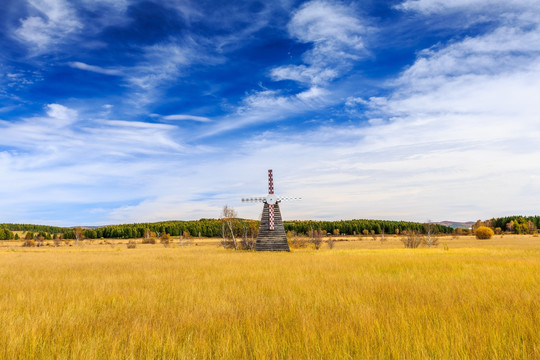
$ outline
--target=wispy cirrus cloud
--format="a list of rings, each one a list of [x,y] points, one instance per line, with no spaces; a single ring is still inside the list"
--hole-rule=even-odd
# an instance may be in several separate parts
[[[296,116],[328,107],[339,102],[327,89],[315,87],[306,90],[293,95],[283,94],[282,92],[273,90],[257,91],[245,97],[240,105],[236,108],[235,113],[227,116],[220,119],[221,121],[203,131],[200,137],[210,137],[225,132],[244,127],[282,121],[289,117]]]
[[[325,1],[315,0],[302,5],[300,9],[296,11],[288,25],[288,30],[291,37],[299,42],[312,44],[313,48],[305,53],[303,57],[305,64],[301,65],[287,65],[272,69],[271,74],[272,79],[276,81],[283,80],[291,80],[312,85],[323,85],[333,80],[352,67],[352,63],[368,54],[363,37],[369,32],[369,28],[355,14],[354,8],[336,3]]]
[[[166,124],[158,124],[136,121],[89,119],[80,115],[77,110],[58,104],[48,104],[45,108],[47,116],[42,116],[22,119],[16,122],[1,122],[0,127],[6,137],[0,140],[0,144],[8,148],[18,149],[30,154],[43,155],[42,151],[50,151],[74,162],[88,161],[112,154],[123,156],[136,156],[137,154],[164,153],[183,151],[183,147],[174,137],[174,133],[178,131],[177,126]]]
[[[349,146],[339,158],[346,162],[359,158],[359,165],[368,173],[380,174],[380,186],[405,191],[410,199],[402,198],[415,210],[408,215],[421,221],[421,208],[432,214],[454,213],[459,217],[472,219],[498,215],[521,208],[530,213],[535,213],[534,203],[538,201],[540,170],[533,159],[540,156],[540,125],[538,121],[540,89],[540,59],[538,31],[535,26],[524,26],[520,19],[510,23],[507,17],[482,33],[420,51],[415,62],[388,84],[391,89],[389,96],[366,99],[349,97],[347,107],[368,107],[373,121],[366,127],[349,128],[339,134],[336,130],[329,132],[343,139],[355,134],[363,139],[355,146]],[[428,16],[434,11],[467,11],[482,2],[459,3],[459,7],[452,7],[453,1],[446,5],[422,10]],[[373,178],[369,175],[370,180],[366,186],[374,188]],[[382,193],[382,188],[372,193]],[[397,194],[391,199],[400,199]]]
[[[75,61],[77,62],[69,62],[68,65],[73,68],[103,74],[117,76],[123,75],[122,71],[118,69],[111,69],[100,67],[101,66],[92,65],[81,62]]]
[[[199,116],[184,114],[176,114],[172,115],[168,115],[161,117],[166,120],[179,121],[193,121],[205,123],[205,122],[209,122],[212,120],[207,117]]]
[[[125,75],[124,80],[130,91],[129,101],[134,105],[142,108],[156,101],[163,93],[168,88],[177,80],[188,75],[188,69],[192,66],[199,64],[204,64],[208,65],[221,63],[225,61],[223,57],[214,55],[206,48],[200,45],[194,38],[188,37],[182,38],[171,38],[166,42],[140,48],[143,55],[137,63],[124,71]]]
[[[20,20],[20,26],[16,29],[15,34],[17,38],[34,46],[32,50],[35,53],[39,53],[51,51],[58,45],[66,41],[66,39],[82,30],[84,26],[79,20],[73,7],[66,0],[29,0],[30,10],[32,15]]]
[[[410,65],[394,82],[395,90],[383,105],[392,114],[403,114],[409,111],[438,114],[476,114],[508,116],[516,112],[521,113],[520,120],[525,121],[538,109],[534,100],[538,95],[540,52],[540,33],[537,26],[526,25],[520,20],[514,19],[513,23],[505,19],[492,19],[499,23],[485,32],[443,45],[420,51],[414,64]],[[458,1],[439,6],[428,11],[422,8],[428,14],[432,11],[455,11],[456,7],[466,12],[486,3],[479,0],[466,4]],[[518,2],[516,4],[527,5],[527,1]],[[540,6],[537,12],[540,16]]]
[[[3,135],[0,143],[0,170],[11,177],[0,180],[0,193],[10,213],[1,213],[4,219],[15,217],[22,219],[37,218],[41,204],[52,202],[59,204],[57,210],[58,219],[67,214],[69,203],[87,207],[81,214],[94,208],[96,203],[106,204],[121,201],[125,203],[152,196],[147,187],[159,173],[170,167],[171,157],[184,155],[192,151],[178,140],[181,132],[175,125],[117,120],[100,120],[90,119],[76,110],[59,104],[50,104],[45,107],[46,115],[29,118],[14,122],[0,121],[0,130]],[[18,195],[14,198],[6,193],[12,191]],[[48,221],[55,220],[42,218]]]
[[[64,45],[75,44],[84,47],[103,47],[107,45],[96,40],[85,41],[88,36],[97,34],[107,26],[124,24],[128,23],[126,12],[131,0],[82,0],[78,2],[71,2],[64,0],[24,0],[28,15],[19,19],[19,26],[13,31],[13,37],[20,41],[29,45],[28,51],[31,56],[37,56],[48,53],[62,52],[66,50]],[[93,15],[91,22],[86,21],[80,14]]]
[[[350,70],[355,62],[363,58],[368,54],[363,38],[369,33],[369,29],[358,15],[355,8],[330,1],[315,0],[303,4],[292,16],[287,26],[290,37],[296,41],[311,44],[312,48],[302,55],[304,64],[280,66],[270,69],[270,78],[274,81],[291,80],[299,83],[302,89],[292,91],[268,90],[254,91],[245,96],[235,113],[226,117],[212,128],[205,132],[204,136],[214,135],[218,133],[256,124],[280,121],[288,117],[328,107],[341,101],[339,91],[329,89],[330,83]]]
[[[416,11],[427,14],[451,12],[475,12],[480,11],[487,15],[494,15],[504,13],[508,11],[518,14],[523,14],[524,9],[526,13],[529,10],[538,11],[540,6],[536,0],[516,0],[512,1],[498,0],[425,0],[407,0],[396,6],[399,9],[409,11]],[[501,17],[499,20],[505,21]]]

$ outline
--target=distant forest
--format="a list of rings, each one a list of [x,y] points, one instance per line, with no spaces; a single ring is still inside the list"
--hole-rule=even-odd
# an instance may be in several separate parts
[[[479,221],[472,227],[474,228],[480,225],[487,226],[495,230],[495,233],[502,233],[529,234],[536,233],[540,227],[540,216],[510,216],[506,217],[494,218],[483,222]]]
[[[141,223],[105,226],[94,228],[82,228],[83,236],[88,239],[111,238],[143,238],[147,228],[152,232],[161,234],[165,233],[174,236],[186,236],[219,237],[222,233],[222,221],[218,219],[202,219],[191,221],[167,221],[151,223]],[[332,234],[360,235],[375,234],[397,234],[409,230],[426,232],[426,224],[414,222],[358,219],[358,220],[324,221],[284,221],[285,230],[297,233],[307,235],[310,230],[320,230]],[[0,227],[0,240],[6,240],[19,238],[14,231],[30,232],[34,236],[42,236],[47,240],[59,235],[66,239],[75,239],[75,228],[58,227],[43,225],[2,223]],[[472,228],[482,225],[488,226],[503,232],[516,233],[529,233],[540,228],[540,216],[509,216],[482,221],[478,221]],[[438,232],[444,234],[450,234],[457,231],[451,227],[438,224],[434,224]],[[241,222],[259,223],[257,221],[237,219]]]
[[[142,238],[147,228],[152,232],[161,234],[166,233],[172,236],[186,235],[191,236],[214,237],[222,236],[222,221],[218,219],[202,219],[194,221],[169,221],[150,223],[141,223],[105,226],[94,228],[82,228],[83,236],[88,239],[111,238]],[[368,220],[344,220],[340,221],[290,221],[284,222],[285,230],[297,233],[307,235],[310,229],[315,230],[321,230],[331,234],[359,235],[364,234],[391,234],[398,233],[408,230],[413,230],[421,232],[425,231],[424,224],[420,223],[400,221]],[[24,231],[50,239],[60,234],[66,239],[75,239],[75,228],[57,227],[44,225],[22,224],[11,224],[5,223],[0,225],[0,239],[15,239],[14,231]],[[440,233],[452,233],[453,229],[447,226],[435,225]],[[247,220],[251,222],[255,222],[258,227],[258,221]],[[246,220],[239,219],[241,223]]]

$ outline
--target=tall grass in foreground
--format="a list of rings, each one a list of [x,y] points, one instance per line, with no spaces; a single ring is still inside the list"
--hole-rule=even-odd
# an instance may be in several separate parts
[[[540,359],[540,250],[490,249],[471,249],[361,250],[277,253],[234,252],[211,248],[168,249],[157,247],[128,250],[21,250],[0,252],[0,359],[210,359],[406,359],[411,358],[440,359]]]

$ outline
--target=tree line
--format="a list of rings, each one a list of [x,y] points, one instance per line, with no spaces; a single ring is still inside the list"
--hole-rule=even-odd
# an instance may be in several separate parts
[[[496,233],[500,233],[531,234],[536,233],[540,227],[540,216],[509,216],[503,217],[493,218],[489,220],[483,221],[478,220],[474,226],[473,224],[473,229],[480,226],[486,226],[492,228]]]
[[[414,231],[420,233],[425,233],[427,228],[424,223],[400,221],[377,220],[359,219],[353,220],[327,221],[291,221],[284,223],[285,231],[294,231],[298,234],[307,234],[311,230],[321,230],[327,233],[336,235],[341,234],[348,235],[389,234],[399,234],[405,231]],[[432,224],[436,232],[445,234],[454,232],[454,228],[438,224]]]
[[[62,233],[66,232],[72,228],[65,227],[60,227],[45,225],[25,224],[3,223],[0,225],[0,229],[8,230],[13,231],[24,231],[41,232],[45,232],[51,234]]]
[[[141,223],[101,226],[94,228],[81,228],[82,236],[88,239],[111,238],[143,238],[147,230],[157,234],[169,234],[170,236],[219,237],[223,236],[223,219],[208,219],[204,218],[199,220],[183,221],[166,221],[150,223]],[[310,231],[317,230],[322,232],[336,235],[341,234],[349,235],[388,234],[401,234],[407,231],[414,231],[425,234],[427,228],[424,223],[401,221],[356,219],[352,220],[328,221],[298,220],[284,222],[285,230],[293,232],[299,235],[309,235]],[[508,233],[525,234],[538,232],[540,225],[540,216],[506,216],[483,221],[479,220],[473,225],[473,230],[480,226],[486,226],[491,228],[497,233]],[[42,236],[46,239],[61,237],[65,239],[76,239],[77,235],[76,228],[51,226],[47,225],[3,223],[0,226],[0,240],[7,240],[19,238],[14,231],[23,231]],[[457,229],[439,224],[433,224],[436,232],[441,234],[462,233],[461,229]],[[234,231],[240,234],[245,230],[239,225]],[[259,221],[251,221],[258,229]]]
[[[223,219],[202,219],[198,220],[186,221],[167,221],[151,223],[142,223],[111,225],[94,228],[81,228],[82,234],[86,239],[113,238],[143,238],[147,230],[157,234],[168,234],[172,236],[188,235],[195,237],[221,237],[223,233]],[[409,230],[420,232],[425,232],[425,227],[422,223],[399,221],[373,220],[342,220],[338,221],[288,221],[284,223],[285,231],[293,231],[300,235],[308,235],[310,230],[318,230],[333,234],[359,235],[364,234],[394,234]],[[4,240],[16,238],[13,231],[23,231],[46,234],[46,239],[60,236],[65,239],[76,239],[76,228],[47,226],[48,225],[20,224],[0,224],[0,239]],[[438,233],[450,233],[454,230],[450,227],[435,224]],[[254,221],[258,229],[259,222]],[[241,233],[241,228],[235,230]]]

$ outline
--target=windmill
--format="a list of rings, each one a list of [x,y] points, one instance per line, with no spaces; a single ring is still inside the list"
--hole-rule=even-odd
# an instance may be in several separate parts
[[[274,194],[273,177],[273,173],[271,169],[268,172],[268,195],[265,197],[242,198],[242,202],[264,202],[263,211],[256,243],[255,248],[258,251],[290,251],[287,241],[279,206],[279,202],[287,200],[299,200],[302,198],[278,197]]]

